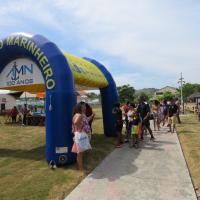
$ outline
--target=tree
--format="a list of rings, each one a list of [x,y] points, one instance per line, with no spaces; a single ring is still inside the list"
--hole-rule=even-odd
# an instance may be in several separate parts
[[[119,96],[119,99],[120,103],[126,103],[127,101],[132,102],[134,101],[134,97],[135,91],[134,87],[132,87],[128,84],[129,85],[125,85],[117,87],[118,92]]]
[[[149,101],[149,100],[151,96],[149,93],[145,92],[139,92],[136,96],[135,94],[135,99],[137,99],[138,103],[141,96],[144,97],[145,101]]]
[[[195,84],[188,83],[184,84],[182,88],[183,94],[184,99],[185,99],[195,92],[200,92],[200,84]],[[180,88],[179,91],[180,93]]]
[[[163,100],[167,100],[168,101],[174,98],[175,96],[175,95],[168,91],[164,93],[163,96]]]
[[[99,95],[93,92],[89,93],[87,93],[86,96],[91,99],[93,100],[94,99],[99,99]]]

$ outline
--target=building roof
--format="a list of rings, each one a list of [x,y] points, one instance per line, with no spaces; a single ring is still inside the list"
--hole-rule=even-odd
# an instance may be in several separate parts
[[[4,90],[0,90],[0,94],[5,95],[10,95],[14,97],[15,98],[19,98],[23,92],[16,91]]]
[[[193,94],[189,96],[190,99],[195,98],[200,98],[200,92],[194,92]]]

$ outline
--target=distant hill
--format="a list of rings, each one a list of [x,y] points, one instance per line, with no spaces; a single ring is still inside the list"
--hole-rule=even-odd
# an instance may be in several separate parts
[[[149,96],[153,95],[155,92],[155,91],[159,90],[155,88],[142,88],[144,89],[136,90],[135,93],[137,95],[141,95],[139,94],[144,93],[148,95]]]

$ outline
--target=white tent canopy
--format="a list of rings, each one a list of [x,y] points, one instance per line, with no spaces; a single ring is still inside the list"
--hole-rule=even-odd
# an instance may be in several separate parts
[[[20,99],[29,98],[36,98],[36,94],[28,93],[30,92],[23,92],[21,96],[20,95]]]

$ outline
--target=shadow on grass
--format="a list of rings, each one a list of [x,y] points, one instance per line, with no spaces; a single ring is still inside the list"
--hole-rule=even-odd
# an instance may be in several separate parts
[[[39,161],[40,160],[45,160],[45,146],[41,146],[30,150],[16,149],[4,149],[0,148],[0,157],[8,157],[24,159],[31,160]]]
[[[189,122],[184,123],[184,126],[186,124],[190,125],[194,125],[195,123],[195,125],[199,123],[198,121],[194,122],[193,122],[187,121]]]
[[[178,135],[184,134],[188,135],[186,134],[197,134],[193,131],[189,130],[183,130],[185,131],[182,130],[178,132]]]
[[[105,136],[102,134],[94,133],[92,136],[92,140],[91,142],[92,146],[92,150],[88,151],[84,153],[84,163],[88,173],[94,169],[113,149],[114,147],[114,140],[113,138],[109,138]],[[22,159],[38,161],[45,161],[45,146],[41,146],[31,149],[18,149],[0,148],[0,157],[3,158],[9,158]],[[76,169],[76,165],[74,165],[74,163],[64,166],[60,166],[60,168],[69,169]]]

